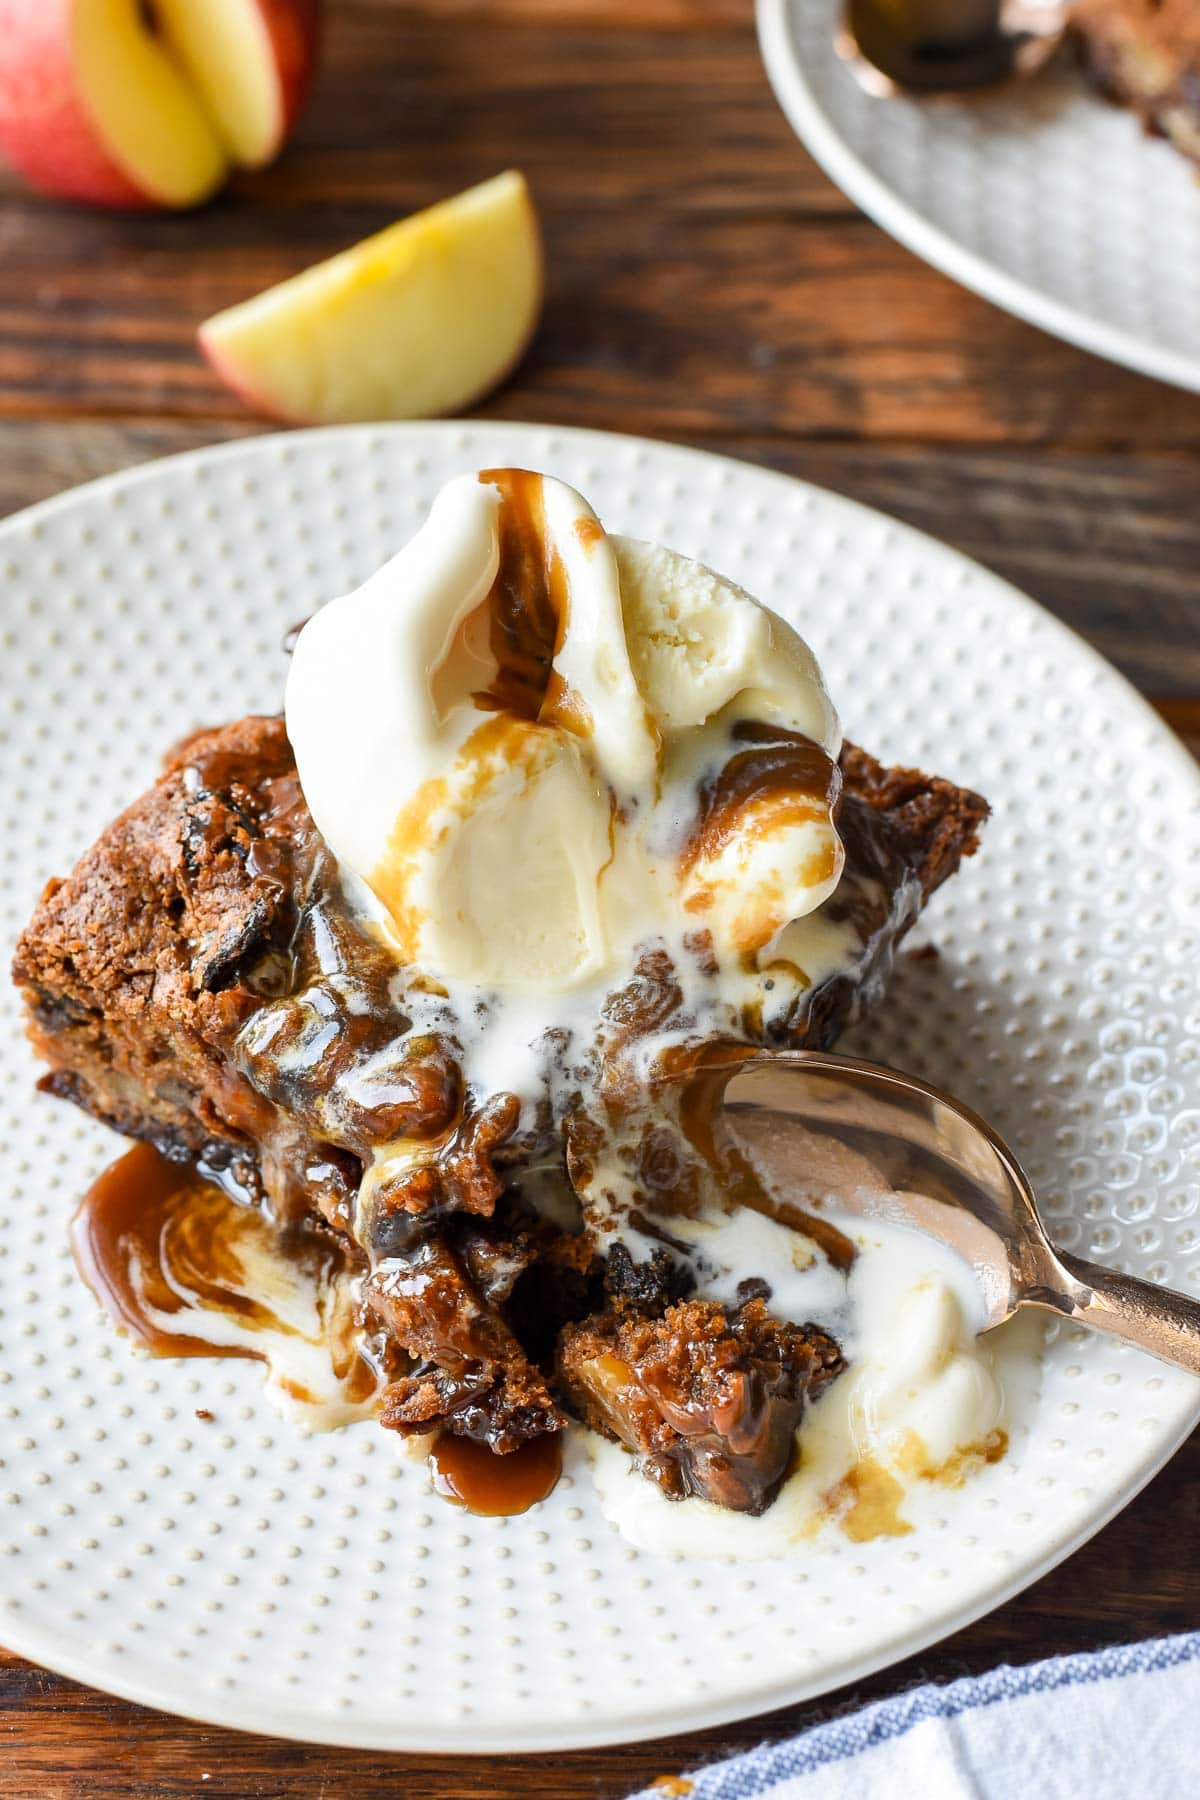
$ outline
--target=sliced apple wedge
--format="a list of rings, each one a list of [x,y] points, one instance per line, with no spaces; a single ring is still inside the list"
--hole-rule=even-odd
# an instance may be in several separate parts
[[[184,207],[200,203],[218,188],[229,164],[221,139],[184,75],[150,28],[138,0],[0,0],[0,141],[14,165],[36,184],[58,194],[102,204]]]
[[[235,163],[259,167],[279,153],[306,97],[316,62],[320,0],[0,0],[0,147],[33,183],[57,195],[115,206],[189,207],[209,198]]]
[[[206,105],[234,162],[250,167],[263,167],[279,153],[306,97],[315,66],[320,0],[154,0],[154,14],[161,32]]]
[[[328,423],[427,416],[462,410],[503,380],[524,352],[537,322],[542,296],[542,253],[537,217],[523,177],[512,170],[386,229],[321,264],[207,321],[199,330],[200,345],[218,375],[248,404],[271,417],[294,423]]]

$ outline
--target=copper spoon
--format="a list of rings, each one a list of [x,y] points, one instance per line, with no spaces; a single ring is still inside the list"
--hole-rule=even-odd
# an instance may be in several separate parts
[[[1030,1182],[1010,1148],[984,1120],[953,1098],[911,1076],[839,1054],[800,1050],[732,1054],[725,1070],[719,1056],[683,1082],[694,1087],[718,1138],[729,1132],[735,1148],[749,1154],[770,1192],[818,1212],[824,1207],[912,1226],[944,1242],[972,1264],[983,1298],[986,1330],[1006,1321],[1022,1306],[1034,1306],[1132,1343],[1150,1354],[1200,1375],[1200,1301],[1054,1249],[1041,1222]]]
[[[1062,44],[1069,20],[1070,0],[846,0],[836,36],[837,51],[862,87],[876,97],[890,97],[902,94],[923,97],[957,93],[1031,76],[1041,70]]]

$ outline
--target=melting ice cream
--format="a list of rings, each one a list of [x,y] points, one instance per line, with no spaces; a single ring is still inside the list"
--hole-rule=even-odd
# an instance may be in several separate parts
[[[299,635],[287,691],[287,722],[307,801],[326,842],[379,902],[399,955],[451,991],[469,989],[527,1002],[557,1026],[576,995],[584,1013],[633,966],[639,945],[664,943],[679,970],[720,986],[731,1006],[773,998],[776,1009],[842,946],[837,934],[796,932],[836,888],[844,857],[834,822],[840,728],[811,651],[787,625],[708,569],[666,549],[607,535],[587,502],[563,483],[513,470],[450,482],[413,541],[356,592],[327,604]]]

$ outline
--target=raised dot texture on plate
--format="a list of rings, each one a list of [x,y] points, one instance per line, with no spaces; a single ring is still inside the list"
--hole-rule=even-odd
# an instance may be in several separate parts
[[[1194,942],[1200,843],[1200,778],[1184,752],[1112,670],[1035,607],[960,556],[853,504],[758,469],[619,437],[500,424],[366,428],[259,439],[160,464],[83,489],[0,526],[8,648],[0,667],[0,916],[9,947],[41,890],[153,776],[162,751],[192,727],[280,706],[284,631],[324,599],[357,583],[412,533],[441,483],[466,469],[512,464],[549,469],[583,488],[609,526],[701,556],[785,612],[814,644],[850,736],[889,760],[918,762],[986,792],[996,809],[981,853],[934,903],[921,935],[940,944],[938,962],[899,961],[891,1005],[848,1046],[941,1083],[992,1118],[1032,1169],[1061,1242],[1104,1243],[1104,1259],[1200,1293],[1200,1105],[1183,1053],[1200,1032]],[[148,1362],[114,1334],[71,1268],[66,1227],[77,1198],[117,1146],[108,1133],[34,1090],[35,1069],[7,982],[0,989],[0,1642],[78,1678],[203,1719],[339,1743],[434,1751],[548,1749],[700,1727],[837,1685],[926,1644],[1024,1585],[1111,1514],[1163,1460],[1197,1416],[1197,1384],[1095,1337],[1051,1328],[1037,1394],[1006,1458],[957,1491],[930,1490],[911,1537],[851,1546],[835,1534],[798,1549],[792,1564],[691,1563],[632,1550],[601,1516],[578,1445],[551,1499],[521,1518],[471,1518],[431,1497],[425,1470],[372,1424],[308,1437],[271,1413],[254,1363]]]

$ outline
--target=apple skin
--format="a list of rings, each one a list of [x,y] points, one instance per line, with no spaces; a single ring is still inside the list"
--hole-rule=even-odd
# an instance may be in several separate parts
[[[72,15],[76,0],[0,0],[0,152],[31,185],[53,196],[108,208],[145,210],[168,204],[152,192],[138,186],[107,152],[80,93],[72,53]],[[262,162],[267,163],[280,153],[308,97],[317,66],[323,0],[248,0],[256,8],[270,47],[279,94],[279,131]]]
[[[130,209],[154,206],[153,196],[141,191],[107,154],[86,111],[77,86],[71,53],[71,14],[74,0],[0,0],[0,145],[9,161],[32,185],[47,193],[100,206]]]
[[[213,373],[228,392],[252,413],[279,423],[300,427],[309,427],[323,423],[315,418],[281,408],[278,404],[256,392],[240,368],[227,358],[221,348],[207,333],[205,326],[201,324],[196,333],[197,345]]]
[[[282,150],[309,96],[317,66],[321,28],[322,0],[256,0],[261,18],[271,43],[279,82],[281,99],[281,122],[279,139],[274,154]]]

